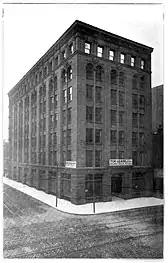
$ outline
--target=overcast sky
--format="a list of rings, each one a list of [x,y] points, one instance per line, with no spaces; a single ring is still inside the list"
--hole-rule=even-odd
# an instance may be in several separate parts
[[[3,126],[4,139],[8,139],[8,98],[7,93],[37,61],[54,43],[71,24],[77,19],[113,33],[130,39],[137,42],[147,45],[154,48],[152,55],[152,86],[155,86],[163,84],[163,5],[147,5],[129,4],[122,5],[106,4],[92,5],[93,4],[77,5],[68,4],[60,5],[57,4],[53,5],[20,5],[8,5],[3,5],[4,11],[4,66],[4,80],[3,91],[4,95],[3,104],[3,115],[4,119]]]

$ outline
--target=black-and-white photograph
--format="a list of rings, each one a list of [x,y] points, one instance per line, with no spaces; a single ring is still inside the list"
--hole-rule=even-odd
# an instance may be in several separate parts
[[[98,1],[80,3],[79,1],[64,2],[52,1],[7,1],[1,7],[3,77],[2,81],[3,107],[3,173],[2,177],[3,201],[3,259],[10,259],[133,259],[164,259],[164,192],[163,139],[164,127],[163,106],[164,90],[163,65],[164,3],[148,2],[117,3]]]

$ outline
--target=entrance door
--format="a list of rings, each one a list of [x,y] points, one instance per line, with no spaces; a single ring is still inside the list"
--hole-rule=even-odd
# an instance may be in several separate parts
[[[122,174],[113,174],[111,178],[111,194],[114,195],[118,194],[122,192]]]

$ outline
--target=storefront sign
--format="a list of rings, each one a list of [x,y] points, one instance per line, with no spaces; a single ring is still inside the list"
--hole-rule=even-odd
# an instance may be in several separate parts
[[[66,167],[69,168],[76,168],[76,161],[66,161]]]
[[[109,162],[109,166],[131,166],[132,164],[132,159],[110,159]]]

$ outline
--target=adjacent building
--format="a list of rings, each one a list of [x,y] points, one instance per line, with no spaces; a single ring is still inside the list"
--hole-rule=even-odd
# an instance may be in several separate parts
[[[163,85],[161,85],[153,88],[152,89],[152,125],[153,139],[152,137],[153,145],[153,151],[152,149],[154,176],[154,191],[157,197],[163,197],[163,160],[164,156],[163,152],[164,152],[163,146],[164,138],[164,131],[163,126],[164,128],[163,121]]]
[[[140,196],[151,196],[153,189],[152,156],[152,113],[151,90],[151,58],[152,48],[132,41],[79,21],[75,21],[57,41],[23,77],[13,88],[9,93],[9,131],[10,157],[9,176],[13,179],[53,194],[60,198],[68,200],[75,204],[97,201],[111,201],[114,194],[124,198],[130,198]]]

